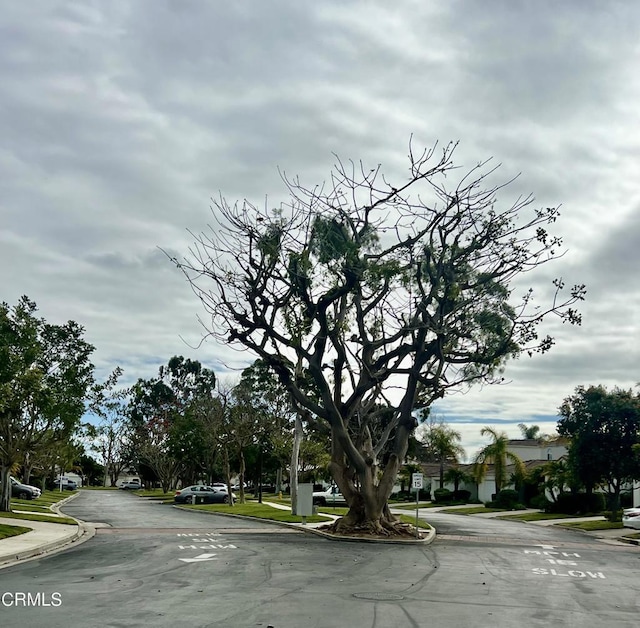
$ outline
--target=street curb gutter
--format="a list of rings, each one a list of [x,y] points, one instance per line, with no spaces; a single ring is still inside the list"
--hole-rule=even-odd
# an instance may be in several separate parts
[[[78,521],[76,532],[72,535],[60,539],[17,554],[4,555],[0,556],[0,570],[21,562],[25,562],[54,554],[65,549],[72,544],[80,545],[91,538],[95,535],[95,528],[83,522]],[[55,526],[61,524],[51,524]]]
[[[335,535],[316,528],[310,527],[297,523],[282,522],[273,520],[226,513],[197,510],[196,512],[207,514],[246,520],[247,521],[257,521],[283,527],[290,528],[324,537],[330,540],[348,542],[358,542],[409,545],[422,545],[430,544],[436,539],[436,528],[427,529],[420,529],[420,533],[427,535],[421,539],[376,539],[365,537]],[[186,508],[173,504],[173,508],[194,512],[194,509]]]
[[[72,534],[64,537],[19,553],[0,555],[0,570],[14,565],[54,554],[66,549],[73,544],[79,545],[91,539],[96,533],[96,529],[89,523],[64,515],[76,521],[76,531]],[[59,507],[77,497],[78,493],[76,493],[53,505],[50,509],[60,515]],[[24,526],[28,528],[29,520],[24,520]],[[49,525],[60,525],[62,524],[53,523]]]

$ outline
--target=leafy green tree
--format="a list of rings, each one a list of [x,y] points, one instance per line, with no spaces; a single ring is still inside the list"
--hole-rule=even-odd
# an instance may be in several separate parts
[[[484,163],[452,182],[454,145],[447,145],[439,156],[434,148],[417,155],[410,147],[408,180],[393,184],[375,168],[338,163],[327,186],[310,187],[284,178],[292,199],[276,210],[220,200],[216,205],[217,224],[211,232],[199,236],[187,259],[172,259],[184,273],[212,319],[207,327],[214,338],[246,348],[269,365],[300,407],[327,423],[331,431],[331,474],[349,503],[349,513],[334,525],[334,530],[347,533],[356,528],[380,535],[403,534],[388,508],[388,501],[417,422],[414,414],[453,389],[498,381],[505,361],[522,353],[544,352],[554,344],[550,337],[539,337],[539,323],[552,312],[568,323],[579,323],[580,317],[572,305],[583,298],[584,288],[576,285],[565,298],[563,281],[555,280],[549,306],[534,304],[532,290],[517,299],[513,285],[524,273],[557,257],[561,241],[546,230],[559,217],[557,208],[531,209],[531,197],[500,210],[496,198],[501,186],[490,185]]]
[[[565,459],[558,459],[560,460],[550,461],[544,466],[544,471],[545,477],[544,482],[544,486],[550,497],[551,501],[557,501],[557,497],[569,490],[573,490],[577,491],[580,483],[574,476],[571,468]]]
[[[11,468],[25,461],[25,455],[31,454],[49,437],[54,443],[63,440],[72,433],[84,413],[87,394],[93,382],[93,366],[89,358],[95,348],[83,339],[84,329],[74,321],[59,325],[50,324],[36,316],[37,308],[35,303],[24,295],[13,308],[6,303],[0,304],[0,511],[10,511],[11,493],[9,475]]]
[[[130,407],[130,422],[135,435],[135,450],[141,462],[149,466],[158,478],[165,492],[176,486],[180,474],[190,481],[203,470],[204,440],[200,424],[192,417],[196,404],[204,399],[211,399],[215,393],[215,374],[200,363],[180,356],[175,356],[159,368],[158,377],[147,380],[141,379],[133,386]]]
[[[631,390],[614,389],[609,391],[603,386],[591,386],[587,388],[579,386],[572,396],[566,398],[560,408],[559,434],[570,438],[568,461],[569,468],[584,485],[589,494],[597,486],[603,483],[611,498],[610,508],[615,511],[619,508],[621,488],[624,484],[640,478],[640,467],[638,459],[634,454],[634,446],[640,443],[640,397]]]
[[[79,469],[79,473],[83,480],[83,484],[87,486],[100,486],[103,484],[105,475],[105,467],[90,455],[83,453],[76,459],[76,465]]]
[[[521,459],[515,454],[508,450],[509,439],[505,432],[497,432],[494,428],[484,427],[481,431],[481,436],[490,436],[492,441],[486,445],[476,454],[474,462],[474,474],[477,482],[481,482],[486,475],[489,463],[493,465],[496,493],[497,494],[509,484],[508,467],[509,463],[515,467],[515,473],[514,475],[516,480],[523,478],[525,474],[525,468]]]
[[[293,423],[295,419],[295,412],[289,392],[282,385],[264,360],[256,360],[252,365],[243,370],[240,380],[234,389],[234,396],[236,400],[249,405],[253,410],[255,421],[254,442],[257,447],[257,464],[254,475],[256,487],[261,485],[263,471],[269,460],[278,468],[279,484],[281,486],[282,469],[288,462],[291,453]]]

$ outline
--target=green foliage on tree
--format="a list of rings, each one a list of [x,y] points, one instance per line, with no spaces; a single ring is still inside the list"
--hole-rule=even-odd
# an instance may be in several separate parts
[[[534,440],[540,437],[540,430],[539,426],[535,425],[528,426],[523,423],[518,424],[518,426],[521,431],[522,435],[524,439],[530,439]]]
[[[461,437],[460,432],[441,422],[430,425],[425,433],[424,437],[426,446],[431,455],[432,459],[439,463],[439,488],[443,488],[445,477],[445,463],[457,464],[465,454],[464,448],[460,445]]]
[[[335,530],[367,529],[378,535],[400,532],[386,505],[417,423],[414,414],[453,389],[498,381],[507,358],[549,350],[554,339],[540,336],[540,322],[552,312],[568,323],[579,323],[581,317],[572,306],[584,297],[584,286],[574,286],[565,297],[563,280],[554,280],[548,306],[534,304],[532,290],[516,296],[513,283],[525,273],[556,258],[562,240],[547,231],[558,218],[558,208],[532,209],[530,197],[500,209],[496,196],[502,186],[490,184],[484,163],[454,181],[453,144],[438,153],[435,148],[416,155],[410,146],[408,178],[393,185],[378,169],[338,162],[328,184],[309,188],[285,178],[290,199],[277,210],[219,200],[215,208],[217,223],[211,233],[201,234],[187,259],[172,259],[185,274],[210,316],[209,331],[214,338],[249,349],[275,372],[300,408],[327,423],[331,432],[331,473],[351,507],[347,516],[335,525]]]
[[[559,410],[558,433],[570,438],[568,461],[569,469],[583,485],[589,495],[599,485],[603,485],[611,497],[611,510],[618,510],[621,488],[626,483],[640,478],[640,462],[635,453],[635,448],[640,442],[640,396],[631,390],[614,389],[609,391],[603,386],[591,386],[587,388],[581,386],[575,389],[574,394],[566,398]]]
[[[506,433],[498,431],[490,427],[483,427],[480,435],[491,437],[492,441],[486,445],[476,454],[474,462],[474,474],[477,482],[482,482],[486,476],[489,464],[493,465],[496,495],[509,484],[508,464],[514,465],[514,476],[517,481],[525,477],[525,469],[522,460],[515,454],[508,450],[509,439]]]
[[[444,474],[444,479],[445,481],[454,485],[454,494],[458,493],[460,485],[469,482],[473,480],[473,476],[468,473],[460,468],[456,466],[448,469]]]
[[[135,434],[135,450],[140,461],[154,471],[165,492],[175,487],[177,481],[180,477],[184,484],[192,484],[202,471],[201,462],[205,457],[207,442],[202,423],[196,419],[195,407],[204,400],[209,400],[214,396],[216,379],[213,371],[203,367],[200,362],[179,356],[175,356],[159,368],[158,376],[147,380],[141,379],[132,387],[130,407],[131,426]]]
[[[12,467],[28,462],[26,456],[33,455],[46,440],[51,444],[67,442],[83,415],[88,392],[93,382],[93,366],[89,358],[95,348],[84,340],[84,330],[77,322],[69,321],[62,325],[51,324],[36,315],[36,303],[24,295],[13,308],[6,303],[0,304],[0,511],[10,511],[10,495],[9,472]]]

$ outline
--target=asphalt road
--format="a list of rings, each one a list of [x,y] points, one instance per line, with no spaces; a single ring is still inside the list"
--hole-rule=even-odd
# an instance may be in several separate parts
[[[0,598],[13,604],[0,603],[0,627],[125,627],[129,626],[323,628],[350,626],[356,628],[446,627],[637,626],[639,613],[640,551],[636,546],[608,545],[577,533],[517,523],[434,513],[427,515],[440,531],[439,539],[427,547],[336,542],[267,524],[183,511],[145,501],[121,492],[84,492],[65,507],[66,512],[86,520],[109,523],[89,542],[43,560],[29,562],[0,571]],[[29,594],[39,605],[15,604],[16,593]]]

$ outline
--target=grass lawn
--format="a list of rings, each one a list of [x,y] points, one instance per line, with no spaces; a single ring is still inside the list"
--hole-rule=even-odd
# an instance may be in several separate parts
[[[534,513],[530,513],[507,515],[496,517],[499,519],[511,520],[526,521],[538,521],[545,520],[564,519],[578,517],[578,515],[570,515],[559,513],[552,513],[536,512]]]
[[[640,539],[640,532],[635,532],[637,533],[633,533],[626,535],[625,534],[625,538],[636,539]]]
[[[479,506],[475,507],[450,509],[445,509],[439,512],[450,514],[467,515],[481,514],[485,513],[500,512],[509,512],[505,509],[495,508],[490,508],[483,506]]]
[[[11,499],[11,507],[17,510],[33,512],[34,514],[51,515],[50,507],[73,494],[73,492],[66,491],[62,492],[56,491],[45,491],[39,498],[31,500]]]
[[[138,496],[143,497],[155,498],[164,500],[169,499],[174,499],[175,491],[165,492],[161,489],[152,489],[148,490],[142,489],[141,490],[129,491]]]
[[[31,528],[25,528],[27,527],[8,525],[4,524],[0,524],[0,540],[6,538],[26,533],[31,531]]]
[[[416,506],[415,502],[394,502],[390,501],[388,505],[392,508],[407,510],[415,510]],[[439,503],[433,502],[419,502],[419,509],[440,507],[444,505]]]
[[[270,520],[288,523],[302,523],[302,517],[293,515],[287,510],[283,510],[255,502],[250,502],[243,504],[236,504],[232,506],[220,504],[186,505],[182,506],[189,509],[226,514],[239,515],[243,516]],[[329,518],[318,515],[306,517],[306,521],[310,523],[329,522]]]
[[[574,522],[559,524],[556,525],[560,526],[575,529],[575,528],[587,531],[591,531],[615,529],[619,529],[623,528],[622,522],[610,522],[604,519],[599,521]]]
[[[36,521],[56,523],[59,524],[65,524],[76,525],[76,521],[67,517],[61,517],[42,515],[44,514],[30,513],[0,512],[0,517],[4,517],[16,519]]]
[[[256,502],[249,502],[244,504],[237,504],[232,507],[222,504],[194,505],[185,505],[184,507],[195,510],[200,510],[224,514],[232,514],[288,523],[302,523],[302,517],[291,515],[290,511],[274,508],[270,506]],[[309,523],[331,522],[327,517],[319,516],[323,513],[341,516],[345,514],[349,510],[345,507],[321,507],[318,511],[318,515],[306,517],[306,521]],[[403,523],[415,525],[415,518],[408,515],[401,515],[400,518]],[[418,523],[421,528],[427,529],[431,527],[427,521],[419,518]]]

